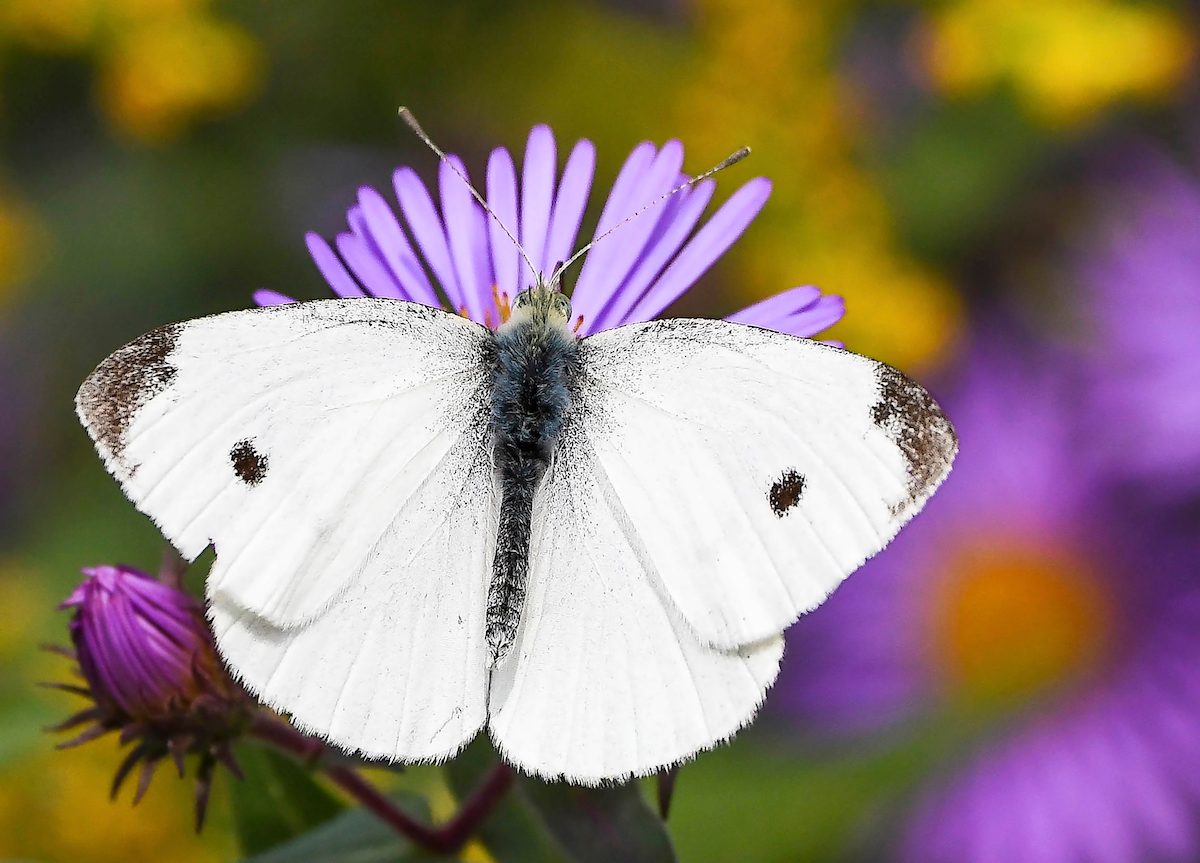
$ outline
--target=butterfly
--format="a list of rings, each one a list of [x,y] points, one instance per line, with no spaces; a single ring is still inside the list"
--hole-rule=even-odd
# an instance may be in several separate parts
[[[410,762],[448,759],[485,727],[506,760],[531,774],[589,785],[654,772],[725,740],[753,718],[778,673],[785,629],[892,539],[946,477],[958,446],[952,425],[925,389],[885,364],[818,342],[722,320],[658,319],[577,337],[558,269],[515,298],[509,320],[494,331],[454,314],[414,303],[372,298],[318,300],[224,313],[159,328],[116,350],[84,381],[76,400],[79,417],[128,497],[190,561],[212,544],[217,554],[206,583],[208,613],[220,652],[246,688],[303,729],[365,756]]]

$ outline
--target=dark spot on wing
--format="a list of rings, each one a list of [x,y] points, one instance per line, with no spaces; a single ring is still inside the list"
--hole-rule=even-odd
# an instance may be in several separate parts
[[[892,506],[893,514],[899,515],[929,492],[946,475],[957,449],[957,437],[952,425],[930,395],[919,385],[900,372],[880,363],[876,372],[879,388],[879,399],[869,411],[873,422],[890,436],[901,451],[908,465],[908,494]]]
[[[800,501],[806,484],[806,477],[793,469],[788,469],[773,484],[768,494],[768,500],[775,515],[782,518]]]
[[[171,384],[178,370],[169,361],[182,328],[182,324],[171,324],[152,331],[117,350],[102,362],[84,382],[77,397],[78,406],[94,439],[115,458],[120,459],[125,446],[126,433],[138,410]]]
[[[259,484],[266,475],[269,464],[267,457],[256,450],[251,439],[245,439],[236,443],[230,451],[230,457],[233,468],[238,477],[246,484],[252,486]]]

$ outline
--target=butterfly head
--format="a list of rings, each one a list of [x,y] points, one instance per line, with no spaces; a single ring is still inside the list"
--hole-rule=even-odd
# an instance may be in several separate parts
[[[548,282],[540,277],[536,284],[516,296],[512,302],[510,321],[530,320],[538,323],[549,324],[566,329],[572,330],[572,307],[569,298],[559,290],[557,282]]]

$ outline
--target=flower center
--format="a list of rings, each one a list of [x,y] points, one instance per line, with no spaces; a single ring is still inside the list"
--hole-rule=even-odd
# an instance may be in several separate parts
[[[1082,557],[1066,549],[1047,547],[1019,538],[1004,537],[964,544],[949,557],[933,607],[931,643],[935,664],[951,697],[975,703],[1009,705],[1025,701],[1054,685],[1080,677],[1102,660],[1112,627],[1112,599]]]
[[[491,312],[485,315],[486,321],[486,325],[491,329],[497,329],[508,320],[511,314],[511,302],[512,300],[506,292],[501,291],[498,285],[493,285],[492,292],[496,310],[496,322],[493,324]]]

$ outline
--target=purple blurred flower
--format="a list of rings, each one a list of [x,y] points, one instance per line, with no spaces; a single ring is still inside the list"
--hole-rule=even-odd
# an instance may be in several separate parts
[[[390,205],[374,188],[361,188],[357,204],[348,211],[349,231],[337,235],[333,248],[315,233],[306,237],[310,254],[338,297],[373,296],[400,299],[453,309],[487,326],[499,326],[514,295],[530,286],[533,277],[504,231],[485,213],[447,163],[439,165],[440,210],[413,169],[402,167],[393,176],[403,226]],[[571,296],[580,335],[653,318],[682,296],[726,251],[760,211],[770,192],[770,182],[758,177],[742,186],[697,230],[716,185],[705,179],[637,218],[588,253]],[[576,142],[559,176],[554,135],[547,126],[536,126],[529,137],[519,182],[513,158],[504,147],[490,153],[484,192],[490,206],[526,250],[543,276],[573,252],[592,185],[595,162],[594,146],[587,140]],[[595,232],[599,235],[688,178],[682,172],[683,146],[672,140],[660,148],[646,141],[631,152],[611,189]],[[730,319],[803,336],[813,336],[840,319],[845,309],[839,297],[822,295],[816,288],[799,286],[734,314]],[[261,290],[254,297],[261,306],[293,301],[278,292]],[[460,160],[451,156],[460,171],[467,173]]]
[[[1178,860],[1200,855],[1200,737],[1194,733],[1200,710],[1200,584],[1193,575],[1198,543],[1188,531],[1168,531],[1155,519],[1106,494],[1100,477],[1089,474],[1072,434],[1079,418],[1059,360],[1044,361],[1041,375],[1015,368],[1013,360],[980,351],[947,406],[963,441],[960,459],[943,489],[887,552],[857,573],[824,605],[790,631],[789,654],[804,661],[785,665],[775,692],[798,717],[833,730],[876,730],[924,715],[947,713],[988,719],[975,757],[928,786],[905,833],[902,857],[922,863]],[[1029,355],[1021,346],[1007,345],[1007,356]]]
[[[1106,470],[1168,496],[1200,492],[1200,432],[1200,309],[1200,180],[1163,155],[1142,146],[1123,153],[1120,177],[1105,187],[1093,231],[1085,233],[1084,248],[1076,255],[1074,276],[1081,287],[1085,321],[1093,350],[1091,392],[1096,420],[1108,426],[1095,452]]]
[[[202,822],[213,769],[218,760],[240,774],[229,747],[246,723],[252,703],[225,671],[219,659],[200,604],[189,595],[132,568],[105,565],[84,569],[85,579],[60,607],[74,611],[69,627],[76,661],[87,688],[59,683],[58,688],[89,698],[93,705],[71,717],[53,730],[85,729],[59,748],[74,746],[118,730],[123,744],[134,744],[117,771],[112,787],[113,797],[138,763],[142,765],[134,803],[145,794],[158,764],[169,754],[183,776],[185,754],[194,753],[200,756],[197,793],[197,829]]]

